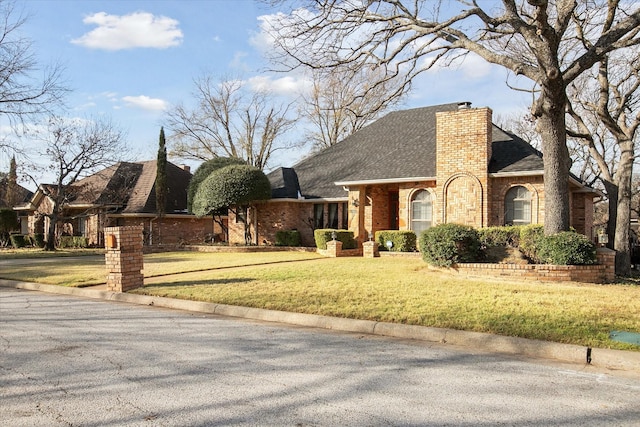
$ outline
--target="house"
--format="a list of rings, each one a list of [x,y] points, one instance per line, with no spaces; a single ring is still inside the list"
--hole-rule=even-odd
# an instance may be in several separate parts
[[[273,200],[257,204],[253,213],[258,229],[252,231],[256,244],[274,244],[276,231],[294,229],[300,231],[303,246],[314,246],[313,230],[319,228],[338,228],[352,230],[360,245],[378,230],[413,230],[418,233],[438,223],[459,223],[479,227],[496,226],[508,224],[543,224],[545,219],[542,154],[521,139],[493,125],[491,108],[471,108],[470,103],[456,103],[399,111],[390,113],[340,142],[301,161],[293,167],[276,169],[268,175],[273,189]],[[570,190],[571,226],[588,236],[592,233],[594,191],[573,177],[569,181]],[[229,217],[229,238],[231,243],[240,243],[243,235],[232,212]]]
[[[167,173],[168,191],[164,216],[159,216],[156,207],[155,182],[157,169],[155,160],[135,163],[120,162],[74,183],[69,191],[70,196],[64,207],[63,217],[56,231],[60,234],[76,235],[87,237],[90,245],[104,246],[103,229],[110,226],[143,226],[146,245],[189,243],[202,243],[213,231],[213,223],[211,218],[198,218],[187,213],[187,190],[191,175],[188,167],[179,167],[171,163],[167,163]],[[42,184],[27,203],[17,208],[20,215],[26,218],[27,229],[23,230],[25,234],[46,233],[49,226],[49,218],[43,215],[51,212],[51,200],[47,195],[56,188],[50,185]]]

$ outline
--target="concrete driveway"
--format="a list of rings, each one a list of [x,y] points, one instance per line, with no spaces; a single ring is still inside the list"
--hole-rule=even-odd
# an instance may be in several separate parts
[[[348,426],[381,425],[404,426],[493,426],[497,425],[634,426],[640,425],[640,378],[636,374],[607,372],[586,366],[552,364],[446,347],[436,344],[281,325],[107,301],[94,300],[0,287],[0,426],[214,426],[219,425]]]

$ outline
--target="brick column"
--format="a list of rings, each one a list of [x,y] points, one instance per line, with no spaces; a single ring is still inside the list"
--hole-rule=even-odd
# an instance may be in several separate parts
[[[610,283],[615,281],[615,261],[616,251],[605,247],[601,247],[596,249],[597,264],[605,266],[605,270],[602,279],[605,281],[602,283]]]
[[[339,257],[342,250],[342,245],[344,244],[340,241],[338,240],[332,240],[328,242],[327,243],[327,255],[330,257]]]
[[[363,243],[363,257],[366,258],[371,258],[378,257],[379,255],[379,247],[378,242],[374,241],[368,241]]]
[[[105,257],[107,272],[107,290],[114,292],[123,292],[143,286],[143,254],[142,250],[143,244],[143,226],[127,226],[125,227],[106,227],[104,231],[106,252]]]

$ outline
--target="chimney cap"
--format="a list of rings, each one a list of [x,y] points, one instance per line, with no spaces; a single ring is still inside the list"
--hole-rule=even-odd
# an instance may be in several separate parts
[[[469,101],[466,101],[458,103],[458,109],[460,110],[467,109],[471,108],[471,104],[473,104]]]

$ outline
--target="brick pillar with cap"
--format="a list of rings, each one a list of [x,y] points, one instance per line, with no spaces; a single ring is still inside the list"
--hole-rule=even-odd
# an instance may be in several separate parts
[[[107,290],[114,292],[125,292],[143,286],[143,276],[142,272],[143,266],[143,227],[139,226],[125,226],[123,227],[106,227],[104,231],[105,237],[105,260],[107,272]]]

